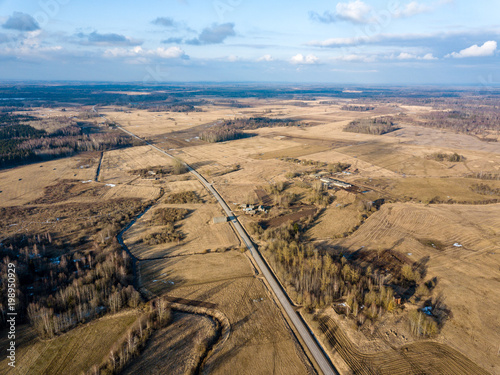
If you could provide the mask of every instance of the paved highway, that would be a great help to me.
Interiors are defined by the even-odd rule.
[[[234,227],[249,250],[255,262],[261,271],[287,315],[323,373],[326,375],[339,374],[321,348],[313,335],[302,319],[294,309],[284,291],[264,261],[240,223],[229,207],[219,194],[207,180],[195,170],[186,164],[189,170],[211,193],[217,200],[226,214],[230,219]],[[143,141],[150,146],[160,152],[172,158],[176,158],[174,156],[128,131],[121,127],[117,126],[117,128],[134,137]]]

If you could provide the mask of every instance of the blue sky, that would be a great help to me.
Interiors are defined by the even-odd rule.
[[[495,85],[500,83],[499,45],[500,35],[500,2],[492,0],[472,1],[460,0],[346,0],[337,1],[189,0],[139,1],[89,0],[0,0],[0,80],[71,80],[164,82],[173,81],[222,81],[309,82],[367,84],[452,84]]]

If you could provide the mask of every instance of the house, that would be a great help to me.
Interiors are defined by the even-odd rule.
[[[258,211],[266,213],[268,212],[267,208],[265,206],[259,205],[257,208]]]

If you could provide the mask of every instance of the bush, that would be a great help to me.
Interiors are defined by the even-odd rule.
[[[174,208],[169,207],[165,208],[160,208],[155,211],[153,215],[152,222],[155,225],[166,225],[169,223],[174,223],[183,219],[189,212],[187,209],[181,208]]]
[[[193,191],[185,191],[183,192],[176,193],[169,195],[166,199],[166,203],[173,204],[177,204],[198,203],[203,203],[203,200]]]
[[[408,317],[409,321],[409,326],[410,330],[415,336],[420,337],[431,337],[435,335],[439,332],[438,325],[433,318],[428,316],[422,312],[417,310],[414,310],[410,312]]]
[[[437,152],[437,153],[432,154],[427,158],[437,161],[459,162],[461,162],[465,160],[463,156],[456,153],[451,154],[441,153]]]

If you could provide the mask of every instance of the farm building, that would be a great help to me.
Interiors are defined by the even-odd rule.
[[[338,180],[330,178],[321,178],[320,181],[330,186],[332,185],[344,188],[348,188],[352,187],[352,185],[348,183]]]

